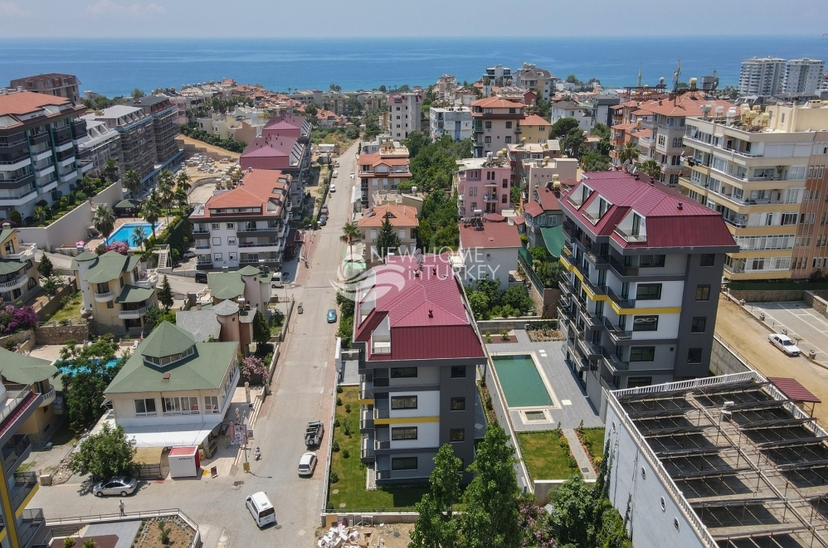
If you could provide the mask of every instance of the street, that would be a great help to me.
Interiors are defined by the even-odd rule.
[[[312,546],[314,529],[319,527],[319,514],[324,505],[323,480],[326,468],[335,381],[334,353],[337,324],[327,324],[325,317],[328,309],[335,307],[335,291],[329,281],[335,280],[344,245],[339,239],[342,225],[350,218],[350,188],[359,180],[348,177],[355,169],[356,142],[341,158],[336,193],[329,198],[330,223],[309,238],[309,270],[301,264],[295,275],[296,286],[287,288],[304,307],[304,314],[295,314],[271,386],[273,394],[264,403],[255,426],[252,448],[261,447],[262,461],[251,461],[251,473],[246,475],[239,464],[228,476],[211,479],[209,474],[200,478],[143,483],[139,492],[125,500],[126,512],[178,507],[200,525],[204,547],[214,548],[224,534],[229,539],[224,547],[277,546]],[[78,516],[117,511],[119,499],[98,499],[91,494],[90,487],[73,478],[67,484],[40,488],[28,507],[43,509],[47,518]],[[319,419],[326,424],[325,436],[318,452],[319,461],[313,479],[298,478],[297,471],[299,458],[305,451],[303,436],[307,422]],[[279,528],[258,529],[244,505],[245,498],[256,491],[266,491],[275,507]],[[183,293],[201,290],[204,286],[181,276],[169,276],[173,291]]]

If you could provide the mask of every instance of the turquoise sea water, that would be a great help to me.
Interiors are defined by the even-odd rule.
[[[443,73],[454,74],[461,82],[478,80],[486,67],[501,64],[515,70],[525,62],[535,63],[561,78],[573,73],[585,81],[595,76],[606,86],[636,85],[639,66],[643,72],[643,83],[656,84],[662,75],[669,82],[680,58],[683,81],[717,71],[722,86],[737,83],[740,63],[744,58],[769,55],[785,58],[809,57],[828,60],[828,40],[812,35],[784,37],[763,36],[747,37],[547,38],[377,39],[64,39],[0,40],[0,86],[15,78],[38,73],[61,72],[78,75],[83,88],[109,96],[129,94],[136,86],[148,92],[156,88],[229,78],[245,83],[259,83],[272,90],[327,88],[334,82],[344,90],[371,89],[384,85],[430,85]]]

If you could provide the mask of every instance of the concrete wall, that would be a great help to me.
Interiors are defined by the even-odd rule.
[[[728,290],[732,299],[738,301],[743,299],[747,302],[773,302],[796,301],[803,300],[803,290]]]
[[[802,300],[817,312],[828,318],[828,301],[823,297],[818,295],[817,293],[821,293],[827,297],[826,292],[824,291],[819,292],[803,291]]]
[[[534,324],[546,324],[551,320],[543,320],[536,316],[525,316],[523,317],[508,319],[484,320],[477,321],[478,330],[482,333],[487,332],[494,332],[498,333],[504,329],[512,330],[515,329],[525,329],[527,325]]]
[[[74,340],[81,343],[89,339],[89,329],[85,320],[80,320],[73,325],[58,325],[54,322],[50,322],[52,325],[44,325],[37,328],[35,332],[35,337],[37,345],[64,345],[70,340]]]
[[[550,502],[555,491],[557,491],[566,480],[534,480],[534,495],[537,501],[540,505],[544,505]],[[593,479],[587,479],[583,482],[589,484],[593,484],[597,481]]]
[[[88,228],[91,224],[93,216],[93,205],[105,204],[111,207],[123,198],[123,192],[120,180],[105,188],[95,196],[79,205],[62,217],[46,227],[36,227],[18,228],[18,234],[21,243],[35,243],[39,248],[54,251],[57,247],[72,246],[78,241],[86,240],[89,232]]]
[[[39,321],[45,321],[45,319],[56,312],[61,306],[61,302],[62,298],[71,294],[77,290],[75,278],[73,278],[71,283],[65,285],[59,289],[56,293],[49,301],[42,305],[38,302],[34,303],[33,307]]]
[[[736,351],[728,346],[723,340],[718,337],[714,337],[711,358],[709,367],[711,374],[715,376],[736,373],[740,373],[751,370],[751,368],[745,359],[740,356]]]
[[[18,351],[30,350],[35,345],[35,334],[33,329],[27,329],[6,336],[0,337],[0,347],[5,348],[5,345],[8,340],[12,340],[19,346]]]

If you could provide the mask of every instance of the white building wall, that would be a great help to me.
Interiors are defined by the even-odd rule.
[[[509,284],[509,271],[517,269],[518,253],[518,248],[499,248],[495,249],[479,248],[467,248],[459,250],[464,260],[465,283],[469,284],[481,279],[497,280],[501,291],[507,289]]]
[[[417,396],[417,409],[396,409],[390,408],[389,413],[389,418],[393,419],[406,418],[432,417],[439,415],[439,397],[440,393],[438,389],[429,391],[396,392],[389,395],[389,406],[391,398],[403,396]],[[398,426],[396,423],[391,426]]]
[[[413,423],[406,423],[392,424],[390,428],[392,434],[394,428],[407,427],[417,427],[417,440],[390,440],[390,450],[425,448],[439,447],[439,422],[423,423],[411,422]]]

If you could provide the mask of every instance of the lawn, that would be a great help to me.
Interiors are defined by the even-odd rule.
[[[531,477],[536,480],[567,479],[574,475],[581,475],[576,464],[570,466],[574,461],[568,456],[568,445],[562,448],[559,441],[560,437],[557,430],[526,432],[518,432],[517,435],[524,461]]]
[[[83,302],[82,295],[80,291],[63,298],[68,300],[46,321],[55,321],[59,323],[64,320],[81,320],[80,309]]]
[[[360,445],[358,392],[356,388],[346,387],[343,392],[337,395],[342,400],[342,405],[336,407],[336,417],[340,423],[340,427],[334,429],[334,440],[340,445],[340,451],[332,453],[331,470],[338,475],[340,481],[330,484],[328,502],[333,511],[350,511],[361,510],[376,511],[384,509],[413,509],[414,504],[419,501],[424,493],[428,491],[427,486],[382,488],[372,491],[366,491],[366,470],[360,459]],[[345,435],[346,424],[350,432],[350,436]],[[346,405],[350,405],[350,414],[346,410]],[[350,457],[344,457],[346,450]]]
[[[579,434],[583,444],[587,452],[591,457],[594,463],[598,459],[603,457],[605,433],[605,428],[601,427],[596,427],[594,428],[583,428],[576,430]]]

